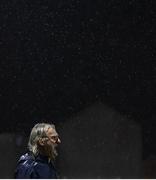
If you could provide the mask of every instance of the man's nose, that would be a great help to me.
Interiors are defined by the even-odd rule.
[[[60,138],[58,138],[57,143],[60,144],[61,142]]]

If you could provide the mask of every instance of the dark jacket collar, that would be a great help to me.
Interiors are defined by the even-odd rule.
[[[37,161],[45,162],[48,163],[49,161],[49,160],[48,156],[43,155],[39,154],[38,154],[36,158]]]
[[[36,161],[48,163],[52,164],[54,167],[54,163],[48,158],[50,157],[40,154],[38,154],[35,159],[36,159]]]

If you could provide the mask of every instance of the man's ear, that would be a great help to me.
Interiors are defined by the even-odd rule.
[[[38,142],[40,146],[44,146],[45,144],[45,140],[43,138],[39,138]]]

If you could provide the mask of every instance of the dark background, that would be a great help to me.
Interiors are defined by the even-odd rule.
[[[133,0],[122,0],[118,1],[112,0],[82,0],[38,0],[34,1],[18,0],[1,0],[0,5],[0,102],[1,132],[28,132],[34,123],[45,120],[54,122],[55,124],[67,121],[75,113],[95,102],[100,101],[114,108],[119,112],[134,120],[140,124],[142,128],[143,138],[143,158],[145,159],[152,155],[156,156],[156,145],[155,141],[156,133],[155,129],[156,125],[155,119],[156,115],[155,107],[156,103],[155,99],[156,91],[155,81],[156,73],[155,56],[156,52],[155,47],[155,24],[156,16],[154,0],[139,1]]]

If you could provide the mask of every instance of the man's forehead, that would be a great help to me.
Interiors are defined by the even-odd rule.
[[[47,133],[49,135],[57,136],[59,134],[57,133],[55,128],[48,128]]]

